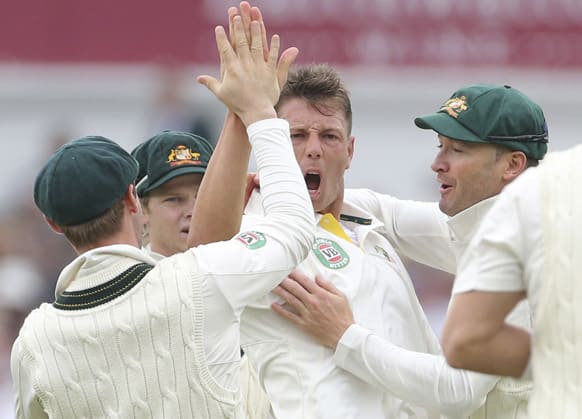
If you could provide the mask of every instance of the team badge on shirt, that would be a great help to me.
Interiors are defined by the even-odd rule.
[[[339,269],[347,266],[350,260],[346,252],[342,249],[340,245],[333,241],[323,238],[316,238],[314,243],[312,246],[312,250],[322,264],[326,267],[332,269]]]
[[[265,246],[266,242],[266,238],[262,233],[254,231],[246,231],[248,232],[243,232],[236,236],[236,239],[248,248],[254,250]]]

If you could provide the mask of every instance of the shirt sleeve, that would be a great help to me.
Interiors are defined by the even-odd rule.
[[[506,187],[486,216],[460,262],[458,275],[453,286],[453,294],[467,292],[472,290],[481,291],[516,292],[525,290],[524,270],[529,262],[529,257],[533,254],[532,245],[540,241],[542,236],[541,214],[534,210],[541,206],[536,171],[528,170],[512,183]],[[540,261],[531,261],[535,264]]]
[[[401,348],[374,334],[370,331],[358,325],[351,325],[338,343],[334,357],[336,365],[346,370],[372,385],[383,389],[404,400],[426,408],[436,410],[452,418],[465,418],[479,408],[485,401],[487,395],[500,378],[450,367],[443,356],[412,351]]]
[[[436,202],[422,202],[407,200],[401,200],[385,194],[380,194],[368,189],[348,189],[346,193],[346,201],[363,209],[370,213],[384,224],[384,234],[400,255],[431,267],[451,273],[456,271],[456,260],[454,250],[451,245],[451,241],[447,221],[448,217],[441,212]]]
[[[31,375],[34,370],[32,357],[28,356],[18,338],[13,345],[11,356],[11,371],[15,396],[15,413],[17,419],[40,419],[49,417],[45,412],[35,393],[36,386]]]
[[[315,222],[313,209],[303,177],[295,158],[290,139],[288,122],[280,119],[269,119],[251,124],[247,129],[257,164],[263,198],[265,217],[254,217],[255,223],[246,226],[246,231],[240,233],[231,240],[200,246],[190,250],[195,254],[200,269],[212,283],[216,285],[233,310],[238,315],[246,305],[269,292],[296,266],[308,255],[314,235]]]

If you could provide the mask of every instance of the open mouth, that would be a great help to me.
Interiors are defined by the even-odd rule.
[[[440,192],[442,193],[446,192],[453,187],[451,186],[453,185],[445,184],[441,184],[440,187]]]
[[[188,233],[189,235],[189,228],[183,228],[181,231],[181,233],[183,233],[187,235]]]
[[[319,190],[321,179],[320,174],[311,172],[308,172],[305,176],[305,181],[309,192],[315,192]]]

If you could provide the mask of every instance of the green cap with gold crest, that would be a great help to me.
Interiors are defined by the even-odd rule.
[[[479,84],[464,87],[454,92],[436,113],[415,118],[414,122],[421,129],[431,129],[444,136],[457,140],[471,142],[498,144],[515,151],[521,151],[530,159],[541,160],[547,152],[548,134],[547,124],[541,107],[518,90],[506,85]]]
[[[154,136],[136,147],[131,154],[139,161],[140,168],[137,180],[137,196],[142,197],[149,192],[161,186],[172,179],[178,176],[205,172],[213,151],[212,145],[204,138],[188,132],[165,130]]]

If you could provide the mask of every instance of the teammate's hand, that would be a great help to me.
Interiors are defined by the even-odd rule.
[[[272,292],[284,299],[286,304],[273,303],[271,307],[275,312],[298,326],[307,333],[312,335],[322,344],[334,349],[341,338],[350,325],[354,324],[354,318],[347,297],[330,282],[316,275],[315,282],[296,269]]]
[[[227,106],[238,115],[246,126],[258,120],[275,117],[274,105],[278,99],[279,91],[276,68],[279,49],[279,35],[272,36],[269,58],[266,62],[263,57],[263,49],[260,31],[260,24],[256,21],[251,22],[251,43],[249,44],[245,36],[241,16],[236,16],[233,21],[235,45],[234,49],[229,42],[222,26],[217,26],[215,30],[217,46],[220,56],[221,71],[222,77],[220,81],[211,76],[201,75],[196,79],[208,88]]]
[[[248,42],[251,42],[250,33],[250,25],[252,21],[256,21],[260,23],[264,58],[267,62],[269,55],[266,28],[261,11],[258,7],[251,7],[247,1],[242,1],[239,6],[239,9],[233,6],[228,9],[229,24],[229,38],[231,43],[234,47],[234,28],[233,24],[235,16],[240,15],[242,20],[246,38]],[[295,47],[289,47],[281,53],[277,67],[277,77],[280,89],[283,87],[287,80],[288,72],[290,67],[297,57],[299,50]]]

